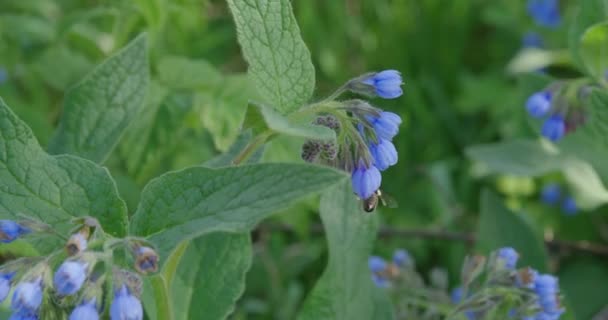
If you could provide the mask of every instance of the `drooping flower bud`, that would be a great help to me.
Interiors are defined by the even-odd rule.
[[[552,93],[549,91],[543,91],[532,94],[527,100],[526,103],[526,108],[528,112],[531,116],[536,118],[540,118],[546,115],[550,111],[551,107],[552,97]]]
[[[99,320],[99,315],[95,299],[92,299],[87,302],[84,302],[75,308],[69,316],[69,320]]]
[[[574,198],[569,196],[565,198],[561,205],[561,208],[563,212],[567,215],[575,215],[578,211],[578,207]]]
[[[528,13],[530,14],[537,24],[546,27],[553,28],[558,27],[561,21],[561,18],[559,10],[559,0],[528,0],[527,7]]]
[[[561,189],[559,185],[557,184],[549,184],[544,187],[543,188],[541,192],[541,200],[545,203],[551,205],[558,203],[561,197]]]
[[[37,279],[29,282],[22,282],[17,285],[14,291],[11,303],[11,308],[14,312],[19,313],[26,314],[30,313],[33,314],[37,314],[39,308],[42,302],[43,293],[42,290],[42,282],[41,277]]]
[[[30,232],[30,229],[18,223],[11,220],[0,220],[0,242],[9,243],[13,241],[19,237]]]
[[[497,254],[497,258],[503,262],[506,269],[513,270],[515,269],[519,255],[513,248],[509,247],[504,247],[500,249],[499,249]]]
[[[564,119],[561,115],[555,114],[547,119],[544,123],[541,129],[541,134],[546,138],[554,142],[559,140],[563,137],[566,132],[566,125]]]
[[[158,262],[159,258],[157,253],[152,249],[148,247],[141,246],[136,248],[134,253],[135,255],[135,269],[142,274],[146,274],[158,271]]]
[[[4,301],[8,295],[11,287],[11,283],[15,273],[0,273],[0,302]]]
[[[369,122],[372,126],[375,131],[377,138],[385,139],[390,141],[397,135],[399,131],[399,127],[402,122],[400,116],[394,113],[386,111],[381,111],[378,116],[370,116],[372,115],[366,117]]]
[[[143,309],[141,303],[138,298],[132,295],[126,285],[123,284],[120,289],[116,292],[110,308],[110,314],[111,320],[139,320],[143,319]]]
[[[402,249],[399,249],[394,252],[393,257],[393,263],[399,267],[409,266],[413,264],[413,261],[410,255],[406,250]]]
[[[352,185],[353,190],[359,198],[364,200],[369,198],[380,188],[381,182],[381,175],[379,170],[375,166],[371,165],[365,165],[362,160],[358,165],[352,173],[351,179]]]
[[[403,93],[401,86],[403,83],[401,75],[397,70],[386,70],[380,72],[367,74],[354,80],[349,83],[349,90],[358,93],[369,96],[378,96],[385,99],[392,99],[400,97]]]
[[[398,154],[395,147],[392,142],[385,139],[380,138],[378,143],[370,142],[369,149],[373,159],[373,163],[379,170],[383,171],[391,166],[396,164],[398,160]]]
[[[80,261],[65,261],[56,272],[54,276],[54,285],[59,295],[65,296],[74,294],[81,288],[87,276],[87,263]]]

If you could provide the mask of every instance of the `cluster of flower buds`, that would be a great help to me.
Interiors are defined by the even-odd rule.
[[[578,208],[576,202],[573,197],[565,194],[563,194],[562,188],[558,184],[552,183],[544,186],[540,193],[541,201],[547,204],[552,206],[560,204],[561,209],[564,214],[569,215],[574,215],[578,212]]]
[[[376,256],[371,256],[368,260],[368,266],[371,273],[371,277],[376,286],[382,288],[387,288],[392,286],[395,280],[399,278],[403,270],[413,268],[414,264],[413,260],[407,251],[402,249],[399,249],[394,252],[391,262],[387,261],[380,257]]]
[[[69,312],[69,320],[96,320],[101,318],[104,311],[104,305],[110,302],[109,315],[110,320],[134,320],[143,319],[143,308],[139,298],[142,289],[140,276],[114,260],[116,251],[128,252],[133,262],[132,269],[144,275],[158,270],[158,255],[144,240],[131,238],[116,239],[105,233],[97,221],[89,217],[75,220],[76,227],[67,240],[63,249],[59,248],[46,256],[17,258],[0,266],[0,303],[7,298],[14,286],[10,305],[12,313],[10,320],[29,320],[55,318],[58,313]],[[8,220],[0,220],[0,236],[5,244],[25,235],[40,230],[48,230],[51,228],[34,221],[25,221],[20,223]],[[114,291],[112,302],[104,300],[111,295],[106,290]],[[118,252],[121,259],[116,260],[123,262],[125,256]],[[52,270],[54,265],[59,265],[53,275]]]
[[[541,135],[553,142],[559,141],[567,134],[574,131],[586,122],[586,116],[584,106],[592,89],[589,85],[574,81],[570,82],[563,81],[552,84],[544,90],[532,94],[527,100],[525,106],[530,116],[539,119],[545,119],[541,129]]]
[[[380,188],[382,176],[380,172],[397,163],[398,157],[396,149],[392,142],[398,131],[402,120],[397,114],[379,109],[372,106],[366,101],[355,99],[343,101],[330,101],[325,108],[318,109],[318,115],[313,124],[325,126],[335,131],[337,138],[336,142],[314,140],[306,141],[302,147],[302,158],[309,162],[316,162],[342,169],[352,174],[352,190],[361,199],[366,200],[373,196]],[[402,87],[402,79],[400,73],[394,70],[386,70],[381,72],[365,74],[349,81],[331,96],[330,100],[340,95],[347,90],[356,93],[370,97],[381,97],[387,99],[397,98],[403,94]]]

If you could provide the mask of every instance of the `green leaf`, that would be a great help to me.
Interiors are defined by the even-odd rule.
[[[158,69],[159,77],[162,84],[170,88],[179,89],[197,89],[213,87],[219,84],[222,79],[221,75],[216,68],[206,61],[202,60],[193,60],[181,57],[165,57],[159,62]]]
[[[85,56],[73,51],[64,45],[59,45],[45,50],[39,58],[35,62],[32,67],[41,78],[50,86],[57,90],[63,91],[77,82],[91,68],[91,62]]]
[[[238,298],[244,292],[246,272],[251,266],[252,252],[250,237],[248,233],[235,234],[221,233],[212,233],[191,241],[183,255],[170,287],[172,308],[175,320],[188,319],[200,319],[203,314],[205,319],[225,319],[231,313]]]
[[[0,215],[16,219],[18,213],[33,217],[51,225],[64,234],[70,229],[69,219],[79,216],[93,216],[99,220],[107,232],[117,236],[125,235],[127,227],[127,218],[126,205],[119,197],[116,187],[107,170],[90,161],[69,155],[51,156],[44,152],[27,126],[13,114],[7,106],[0,99]]]
[[[314,192],[318,192],[335,183],[345,179],[346,175],[333,169],[309,165],[283,164],[262,164],[214,169],[200,167],[193,167],[181,171],[168,173],[151,181],[142,192],[140,204],[132,219],[131,232],[135,235],[148,237],[157,246],[164,257],[181,241],[214,231],[242,232],[248,231],[269,215]]]
[[[336,140],[335,132],[327,127],[314,125],[309,123],[297,123],[292,121],[271,108],[261,104],[250,103],[245,118],[243,125],[244,130],[250,128],[257,134],[268,131],[284,134],[296,137],[324,140]]]
[[[570,27],[569,34],[569,48],[571,49],[574,60],[579,67],[584,67],[581,55],[581,40],[582,36],[589,27],[597,23],[604,21],[608,16],[608,5],[605,1],[593,0],[579,0],[578,2],[577,11],[573,22]]]
[[[608,287],[600,284],[608,283],[608,270],[605,266],[605,263],[600,260],[584,259],[567,264],[561,269],[558,275],[560,282],[560,287],[565,296],[568,306],[573,310],[567,309],[567,312],[575,315],[574,319],[593,319],[608,303]]]
[[[62,118],[56,133],[51,140],[49,146],[49,151],[54,154],[68,153],[77,155],[99,163],[103,162],[119,140],[123,133],[134,117],[138,115],[143,105],[149,80],[149,71],[147,53],[147,44],[145,35],[140,35],[127,46],[94,70],[81,82],[70,90],[66,96]]]
[[[302,320],[337,319],[373,319],[377,320],[393,318],[392,313],[387,311],[392,309],[384,293],[379,292],[371,280],[370,272],[367,266],[367,262],[372,250],[378,227],[377,216],[364,213],[360,203],[353,194],[349,183],[345,181],[325,192],[321,198],[320,210],[321,216],[327,236],[329,251],[329,259],[328,264],[323,274],[306,300],[298,319]]]
[[[505,246],[513,247],[520,255],[519,266],[530,266],[542,272],[547,270],[548,257],[544,245],[542,238],[534,232],[524,219],[517,213],[513,212],[506,208],[500,198],[488,190],[483,190],[481,197],[480,211],[481,216],[479,222],[477,232],[478,236],[476,250],[485,254],[489,253]]]
[[[257,86],[261,96],[266,98],[267,102],[283,114],[290,113],[308,101],[312,95],[315,83],[314,67],[311,61],[310,53],[301,37],[289,0],[229,0],[228,2],[236,23],[239,41],[242,48],[243,54],[249,65],[249,74]]]
[[[581,41],[580,53],[587,71],[598,81],[608,86],[608,22],[604,22],[595,25],[587,29],[583,35]]]

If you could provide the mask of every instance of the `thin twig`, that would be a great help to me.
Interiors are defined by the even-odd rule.
[[[384,238],[416,238],[463,242],[473,246],[477,238],[474,233],[456,232],[444,230],[428,229],[418,229],[414,228],[404,229],[384,226],[379,231],[379,237]],[[596,243],[591,243],[587,241],[574,241],[554,239],[544,239],[545,244],[550,250],[567,251],[572,251],[588,253],[601,256],[608,256],[608,246]],[[257,229],[261,231],[274,231],[290,233],[296,233],[293,228],[284,224],[262,224]],[[311,233],[316,234],[323,234],[324,230],[321,224],[316,224],[311,226]]]

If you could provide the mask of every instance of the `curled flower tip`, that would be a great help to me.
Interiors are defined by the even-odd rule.
[[[122,285],[122,286],[116,293],[111,305],[110,310],[110,316],[111,320],[139,320],[143,319],[143,309],[141,303],[138,298],[132,295],[127,288],[126,285]]]
[[[552,28],[559,26],[561,19],[559,8],[559,0],[528,0],[527,7],[528,12],[532,17],[538,25],[547,27]]]
[[[139,272],[145,274],[155,272],[158,270],[158,262],[159,258],[156,252],[152,249],[148,247],[138,247],[135,251],[136,260],[135,265],[135,269]]]
[[[340,123],[334,116],[330,115],[323,115],[318,117],[317,117],[313,123],[317,125],[321,125],[329,128],[337,132],[340,128]]]
[[[325,142],[321,143],[321,157],[327,160],[335,160],[337,156],[338,151],[336,145],[333,141],[328,141],[330,142]]]
[[[402,78],[400,72],[393,70],[386,70],[376,73],[374,73],[362,79],[361,82],[372,87],[374,90],[376,95],[382,98],[387,99],[392,99],[400,97],[403,93],[401,86],[403,83]]]
[[[374,273],[378,273],[382,272],[386,270],[387,264],[385,260],[380,257],[376,256],[371,256],[368,260],[368,266],[371,272]]]
[[[19,237],[32,231],[28,228],[23,226],[11,220],[0,220],[0,242],[9,243],[13,241]]]
[[[35,280],[30,282],[23,282],[17,285],[13,293],[11,304],[11,310],[17,313],[29,314],[28,313],[36,314],[42,302],[43,294],[41,284],[41,279],[39,278]]]
[[[87,276],[87,264],[83,262],[79,261],[65,261],[60,267],[57,271],[54,276],[54,284],[55,288],[60,295],[64,296],[73,294],[77,292],[82,286]]]
[[[564,136],[566,131],[566,127],[564,119],[561,115],[556,114],[548,118],[544,123],[541,129],[541,134],[543,136],[551,141],[555,142],[559,140]]]
[[[549,112],[551,108],[552,98],[552,93],[548,91],[543,91],[532,94],[527,100],[526,103],[526,108],[528,112],[532,117],[536,118],[540,118],[544,116]]]
[[[544,187],[541,192],[541,201],[547,204],[552,205],[557,204],[559,201],[561,197],[561,189],[559,185],[555,184],[549,184],[545,186]]]
[[[364,200],[369,198],[380,188],[381,182],[381,176],[380,171],[374,165],[366,166],[362,160],[352,173],[351,177],[352,187],[354,192],[359,198]]]
[[[13,273],[0,273],[0,302],[4,301],[8,295],[11,287],[12,280],[15,274]]]
[[[82,233],[78,232],[78,233],[73,234],[69,239],[65,247],[66,251],[69,256],[73,256],[77,254],[86,250],[87,246],[87,240],[86,236]]]
[[[311,163],[315,162],[317,159],[321,151],[321,145],[316,141],[315,141],[310,140],[305,142],[302,146],[301,157],[304,161]]]
[[[398,154],[396,149],[392,142],[385,139],[380,138],[378,143],[370,142],[369,149],[373,159],[373,164],[381,171],[385,170],[391,166],[396,164],[398,160]]]
[[[99,320],[99,314],[96,305],[95,299],[92,299],[87,302],[82,303],[73,310],[69,317],[69,320]]]
[[[504,267],[511,270],[515,269],[519,255],[513,248],[509,247],[505,247],[498,250],[497,257],[504,263]]]
[[[396,136],[399,131],[399,127],[402,122],[401,116],[391,112],[383,111],[377,116],[368,116],[366,117],[369,122],[372,126],[378,139],[385,139],[390,141]]]
[[[394,252],[393,257],[393,263],[399,267],[403,267],[412,264],[412,260],[411,257],[407,251],[403,249],[399,249]]]
[[[571,197],[566,197],[562,203],[561,206],[562,211],[567,215],[572,216],[570,215],[574,215],[578,212],[578,208],[575,199]]]

